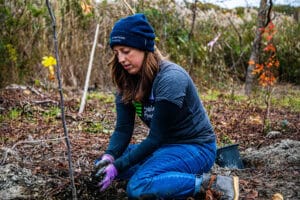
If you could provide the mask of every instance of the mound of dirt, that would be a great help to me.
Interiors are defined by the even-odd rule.
[[[299,167],[300,169],[300,141],[290,140],[289,138],[278,143],[258,149],[250,148],[246,149],[242,156],[244,162],[247,166],[259,168],[260,167],[266,167],[274,169],[277,169],[282,167],[286,168],[293,167]]]
[[[240,180],[240,199],[246,200],[261,199],[272,199],[273,195],[278,194],[282,195],[284,199],[288,199],[292,200],[296,199],[300,199],[300,183],[299,179],[300,167],[300,141],[285,139],[277,143],[257,149],[255,148],[248,148],[240,153],[245,167],[246,168],[242,169],[223,168],[215,164],[210,173],[225,175],[227,176],[234,175],[238,176]]]

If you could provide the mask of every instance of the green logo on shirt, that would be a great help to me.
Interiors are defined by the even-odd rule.
[[[136,112],[139,117],[142,117],[142,103],[138,102],[134,102],[133,104],[135,108]]]

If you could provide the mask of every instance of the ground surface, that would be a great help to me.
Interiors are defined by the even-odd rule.
[[[0,199],[71,199],[71,193],[66,148],[59,107],[59,94],[55,91],[38,90],[34,88],[17,86],[4,89],[0,91],[0,160],[1,164],[0,171]],[[225,100],[221,97],[217,100],[204,102],[218,137],[218,144],[231,143],[238,143],[245,168],[240,170],[224,168],[215,165],[212,172],[228,175],[238,175],[240,179],[240,185],[241,199],[271,199],[275,193],[281,193],[285,199],[295,200],[300,198],[300,184],[299,180],[300,158],[300,146],[299,142],[300,136],[300,114],[283,108],[275,108],[271,109],[270,117],[273,131],[279,131],[266,134],[262,134],[262,118],[265,110],[255,106],[251,103],[239,103],[229,100]],[[81,95],[65,91],[65,105],[67,126],[72,148],[73,167],[78,199],[126,199],[125,187],[126,183],[114,183],[110,189],[101,193],[96,190],[90,177],[94,160],[103,152],[108,143],[109,135],[114,127],[115,114],[112,96],[95,93],[88,101],[83,115],[77,115]],[[136,132],[133,142],[137,142],[144,138],[147,130],[140,122],[136,128]]]

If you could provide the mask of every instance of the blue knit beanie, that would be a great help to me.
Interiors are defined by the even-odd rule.
[[[140,13],[134,15],[123,18],[116,22],[114,26],[110,35],[110,44],[111,48],[116,45],[122,45],[136,48],[141,50],[153,52],[154,50],[154,44],[155,35],[154,30],[150,24],[149,23],[145,15]]]

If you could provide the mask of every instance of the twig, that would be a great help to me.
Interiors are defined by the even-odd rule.
[[[42,96],[40,97],[44,97],[44,95],[42,94],[37,90],[33,87],[31,87],[27,86],[27,87],[29,90],[37,95]]]
[[[79,114],[81,114],[83,112],[85,105],[87,93],[89,84],[90,76],[92,68],[92,64],[93,62],[95,49],[97,42],[99,28],[99,24],[97,24],[95,33],[93,46],[91,51],[89,63],[88,69],[86,77],[84,91],[81,101],[80,109],[79,110]]]
[[[188,36],[190,41],[191,37],[192,38],[194,30],[196,18],[197,12],[197,6],[198,0],[195,0],[193,5],[192,6],[192,12],[193,14],[191,28]]]
[[[50,99],[46,100],[36,100],[30,101],[34,104],[43,104],[41,105],[46,104],[51,104],[58,105],[58,102]]]
[[[129,10],[130,10],[131,14],[135,14],[135,12],[127,2],[126,0],[122,0],[122,1]]]
[[[44,97],[44,95],[39,92],[33,87],[21,85],[13,84],[12,84],[8,86],[4,89],[15,90],[24,90],[28,89],[29,90],[37,95],[42,96],[40,97]]]
[[[63,95],[62,86],[60,75],[60,65],[58,53],[58,46],[56,28],[56,22],[49,0],[46,0],[46,4],[50,15],[51,17],[53,30],[53,34],[54,48],[56,60],[57,61],[56,68],[56,74],[58,81],[59,90],[60,96],[60,102],[61,112],[62,122],[64,130],[65,140],[67,147],[68,154],[69,174],[71,181],[72,194],[72,198],[73,200],[77,200],[77,197],[75,184],[73,172],[72,161],[71,146],[66,125],[66,122],[64,108],[64,99]]]
[[[273,4],[272,0],[269,0],[269,4],[270,4],[267,11],[267,18],[265,24],[264,28],[265,27],[267,27],[271,20],[271,12],[273,5]]]

